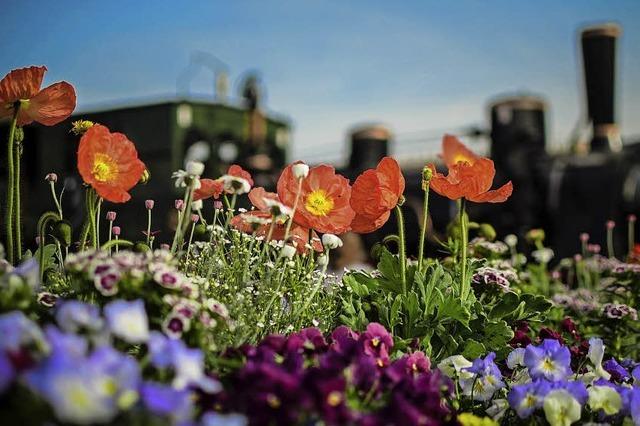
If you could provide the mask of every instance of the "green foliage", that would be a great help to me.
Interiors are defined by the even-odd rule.
[[[370,273],[360,271],[347,274],[343,279],[342,307],[340,321],[355,329],[364,329],[369,322],[379,322],[393,332],[399,340],[400,348],[416,340],[435,360],[459,353],[474,357],[489,351],[494,351],[505,357],[509,348],[508,343],[513,337],[512,325],[521,320],[536,321],[543,319],[552,304],[542,296],[512,292],[502,293],[470,293],[466,299],[461,299],[459,279],[454,270],[437,261],[430,261],[423,271],[417,271],[415,266],[410,265],[407,270],[409,285],[405,296],[401,291],[398,257],[383,249],[381,253],[377,271]],[[474,266],[474,262],[469,262],[470,269]]]

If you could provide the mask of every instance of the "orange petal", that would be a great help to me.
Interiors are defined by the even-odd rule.
[[[248,197],[253,205],[259,210],[268,210],[267,206],[264,200],[265,198],[274,200],[279,201],[278,194],[271,192],[266,191],[263,187],[256,187],[249,192]]]
[[[250,173],[242,168],[241,166],[237,165],[234,164],[229,167],[227,173],[229,175],[242,178],[248,181],[250,186],[253,186],[254,182],[252,178]]]
[[[20,109],[18,117],[18,125],[23,126],[34,121],[47,126],[51,126],[59,123],[69,117],[74,110],[76,105],[76,95],[73,86],[66,82],[60,82],[51,85],[41,91],[31,98],[29,102]]]
[[[471,197],[467,197],[470,201],[478,203],[486,202],[493,203],[498,203],[506,201],[511,195],[513,190],[513,185],[511,181],[499,188],[495,190],[488,191],[484,193]]]
[[[369,216],[378,216],[387,209],[381,202],[381,197],[380,182],[378,174],[375,170],[369,169],[358,176],[352,187],[350,202],[351,207],[357,214]]]
[[[466,162],[473,165],[479,157],[471,151],[454,136],[445,134],[443,138],[443,160],[448,168],[460,162]]]
[[[0,103],[10,103],[22,99],[30,99],[39,92],[44,75],[47,70],[45,66],[36,67],[35,65],[27,68],[16,69],[7,74],[0,82]]]
[[[372,218],[368,216],[360,215],[356,215],[351,224],[351,231],[362,234],[372,232],[382,227],[388,220],[390,216],[390,211],[387,211],[378,217]]]
[[[219,180],[208,179],[200,179],[201,187],[194,191],[194,199],[195,201],[207,199],[211,197],[215,197],[213,198],[218,199],[223,191],[223,184]]]
[[[465,188],[461,186],[459,182],[453,184],[448,177],[446,177],[440,173],[435,172],[435,168],[433,168],[434,172],[433,176],[430,182],[430,188],[438,194],[453,200],[461,199],[465,194]]]

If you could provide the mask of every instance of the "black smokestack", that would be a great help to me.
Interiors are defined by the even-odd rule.
[[[615,82],[616,42],[621,33],[621,28],[616,24],[608,23],[587,28],[581,31],[581,39],[588,109],[588,116],[593,124],[593,137],[590,150],[598,152],[617,150],[620,145],[620,138],[615,119]]]
[[[349,165],[349,169],[359,173],[369,168],[375,168],[378,163],[383,157],[388,155],[389,149],[389,142],[391,138],[391,132],[386,128],[379,125],[369,125],[360,127],[351,131],[351,151]]]

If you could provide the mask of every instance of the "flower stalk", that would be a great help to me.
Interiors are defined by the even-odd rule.
[[[419,243],[418,262],[418,271],[422,270],[424,259],[424,253],[426,234],[428,223],[428,208],[429,194],[430,182],[433,175],[432,170],[428,167],[424,167],[422,174],[422,188],[424,192],[423,207],[423,213],[422,224]]]
[[[466,200],[463,196],[460,201],[459,216],[461,239],[460,256],[461,278],[461,296],[462,300],[466,300],[469,289],[467,277],[467,257],[468,233],[466,215]]]
[[[405,199],[401,198],[400,202],[396,205],[395,210],[397,221],[399,242],[398,243],[398,254],[399,258],[400,274],[402,289],[402,294],[406,297],[407,291],[406,264],[406,247],[405,228],[403,214],[400,206],[403,204],[404,200]]]
[[[303,175],[298,178],[298,184],[291,215],[291,216],[287,223],[284,236],[284,241],[286,242],[288,238],[290,233],[291,227],[293,223],[300,197],[302,189],[302,184],[304,179]]]
[[[8,261],[13,264],[15,259],[14,244],[14,206],[15,184],[14,149],[14,142],[17,124],[17,118],[20,107],[20,103],[19,101],[14,104],[14,113],[10,125],[9,130],[7,150],[7,210],[5,218],[6,239]]]

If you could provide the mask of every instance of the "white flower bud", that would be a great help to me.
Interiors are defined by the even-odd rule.
[[[325,249],[329,250],[344,246],[343,245],[343,243],[341,239],[337,236],[333,234],[327,233],[322,236],[322,243],[325,248]]]
[[[297,163],[292,166],[292,170],[293,174],[296,179],[306,178],[308,176],[309,172],[309,167],[307,164],[301,163]]]
[[[193,176],[201,176],[204,171],[205,166],[203,163],[195,161],[189,161],[186,166],[186,169],[187,173]]]
[[[326,254],[322,254],[318,256],[317,260],[317,264],[321,267],[323,267],[327,265],[329,261],[329,259],[327,255]]]
[[[191,205],[192,209],[197,211],[202,209],[203,207],[203,201],[201,200],[195,200],[197,201],[193,201]]]
[[[286,258],[289,259],[293,258],[293,257],[296,253],[296,248],[292,246],[287,244],[286,246],[285,244],[281,250],[281,255]]]
[[[505,236],[504,241],[507,245],[511,247],[515,247],[517,244],[518,240],[517,236],[513,234],[508,234],[510,235]]]

